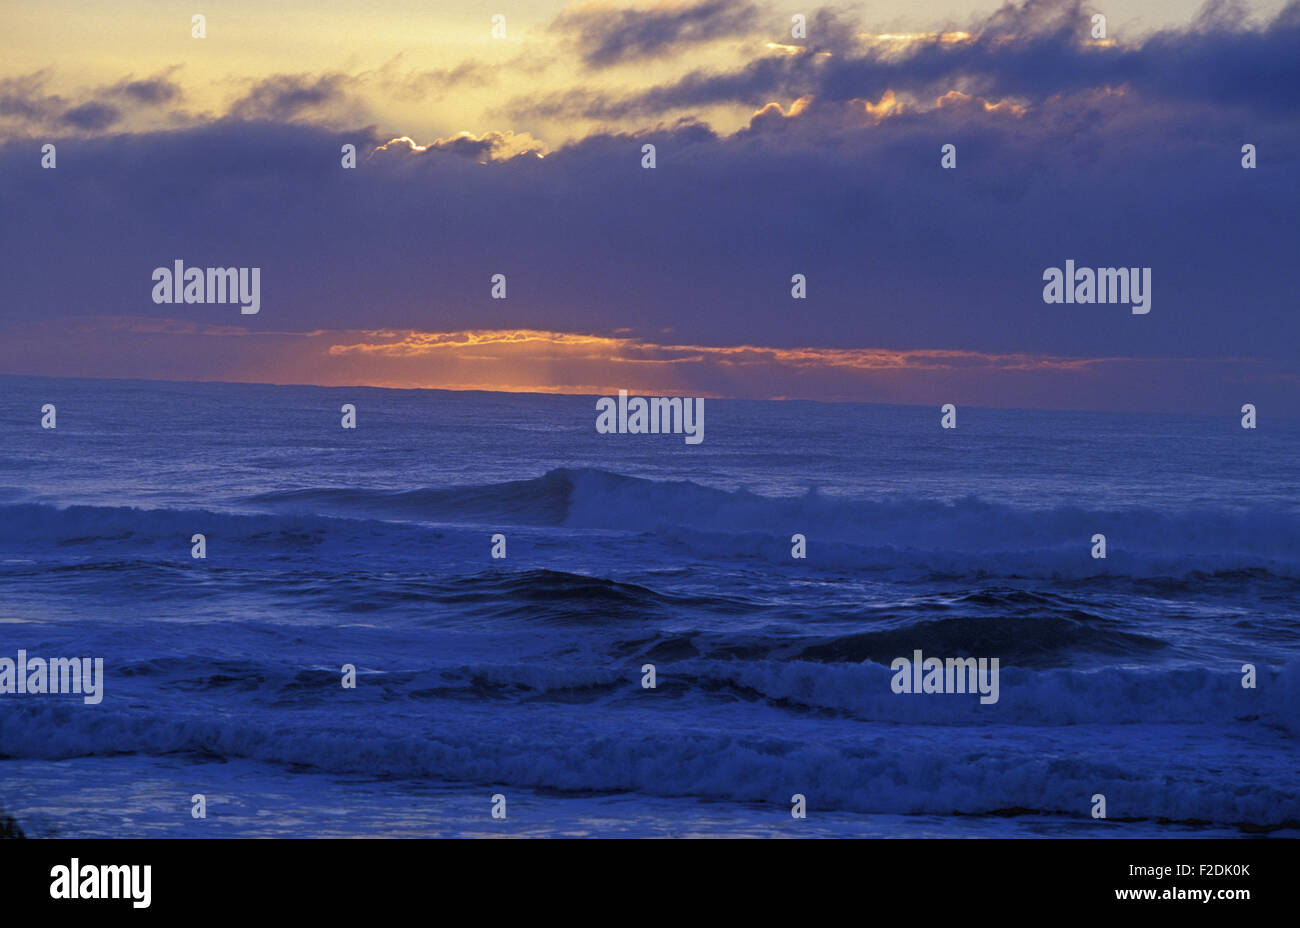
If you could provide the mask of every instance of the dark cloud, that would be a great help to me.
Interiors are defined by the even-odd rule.
[[[126,78],[114,85],[94,88],[81,93],[76,101],[45,91],[49,76],[48,72],[42,71],[33,74],[0,80],[0,127],[11,131],[24,132],[72,128],[89,132],[103,131],[120,123],[128,112],[169,106],[180,102],[183,96],[180,86],[164,74],[145,79]]]
[[[945,41],[937,36],[901,48],[887,43],[861,45],[850,41],[854,28],[833,17],[811,24],[804,52],[763,56],[734,71],[698,70],[672,82],[629,95],[584,91],[521,97],[504,108],[507,113],[555,118],[576,116],[604,120],[651,116],[677,110],[724,104],[760,106],[768,101],[810,95],[830,100],[875,99],[888,90],[932,99],[954,88],[991,97],[1015,97],[1038,102],[1054,94],[1106,86],[1123,86],[1154,96],[1278,111],[1295,109],[1300,100],[1300,2],[1293,0],[1270,23],[1257,28],[1236,6],[1210,3],[1192,26],[1106,46],[1090,41],[1091,8],[1078,0],[1028,0],[1020,5],[1008,4],[991,15],[966,27],[970,41]]]
[[[304,75],[277,75],[259,82],[244,96],[231,105],[227,115],[238,120],[290,121],[303,117],[317,117],[356,105],[350,100],[349,91],[355,79],[347,75],[335,73],[320,76]]]
[[[11,78],[0,79],[0,120],[29,124],[55,120],[65,107],[61,97],[44,93],[44,86],[47,76],[43,71],[32,74]]]
[[[160,313],[148,300],[149,270],[178,257],[195,264],[263,266],[266,309],[249,324],[294,328],[538,326],[579,331],[675,329],[682,342],[729,342],[739,330],[761,343],[1115,354],[1294,356],[1300,325],[1290,307],[1297,284],[1294,155],[1300,148],[1300,128],[1294,120],[1243,127],[1235,115],[1201,107],[1178,111],[1113,92],[1066,94],[1022,115],[959,96],[936,109],[865,122],[856,107],[816,102],[795,116],[769,110],[729,138],[691,121],[641,134],[594,136],[548,155],[479,163],[492,138],[451,140],[421,153],[394,147],[351,172],[339,168],[339,145],[378,146],[383,136],[227,120],[198,130],[79,141],[77,172],[24,181],[36,164],[26,145],[3,148],[6,313],[85,311]],[[1154,267],[1153,315],[1137,318],[1113,307],[1048,307],[1041,302],[1041,271],[1071,258],[1094,264]],[[795,308],[787,291],[792,272],[809,275],[811,299]],[[497,271],[511,275],[510,300],[486,300],[488,278]],[[1259,145],[1260,168],[1247,172],[1238,165],[1243,140]],[[948,141],[959,145],[959,170],[939,169],[939,148]],[[657,145],[657,169],[640,169],[643,143]]]
[[[636,9],[582,6],[564,11],[551,24],[551,30],[572,37],[582,61],[590,68],[603,68],[622,63],[675,54],[689,47],[729,37],[750,34],[758,27],[758,8],[752,4],[735,0],[701,0],[691,5]]]
[[[143,106],[160,106],[181,101],[183,95],[179,85],[164,77],[142,80],[126,80],[115,88],[122,97]]]
[[[91,102],[68,109],[63,113],[61,118],[64,123],[75,128],[89,130],[104,130],[121,119],[121,112],[114,106],[103,103]]]

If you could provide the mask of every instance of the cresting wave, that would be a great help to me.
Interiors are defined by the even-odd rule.
[[[1300,577],[1300,515],[1271,509],[1166,511],[1153,508],[1090,511],[1075,507],[1018,508],[973,497],[947,502],[900,497],[882,500],[849,499],[812,490],[798,497],[764,497],[745,490],[726,491],[686,481],[656,481],[592,469],[557,469],[531,480],[465,487],[396,491],[309,489],[256,496],[253,502],[294,511],[352,513],[371,517],[450,522],[508,520],[516,524],[637,532],[672,532],[703,546],[711,535],[786,538],[795,530],[835,547],[831,553],[839,560],[856,551],[879,552],[885,564],[932,556],[941,567],[946,555],[987,558],[1039,555],[1054,568],[1074,563],[1098,572],[1139,565],[1179,570],[1261,567]],[[1095,532],[1107,533],[1113,553],[1104,563],[1091,561],[1088,541]]]
[[[538,478],[492,484],[404,490],[311,488],[265,493],[229,502],[228,513],[158,509],[13,503],[0,505],[0,543],[42,540],[64,544],[83,538],[134,541],[191,530],[200,515],[236,538],[254,539],[272,532],[310,538],[340,532],[339,520],[384,522],[365,531],[406,544],[414,530],[396,523],[429,523],[500,528],[519,526],[657,534],[704,558],[754,558],[788,564],[791,534],[805,533],[814,552],[806,566],[872,569],[910,568],[960,575],[981,571],[1003,576],[1173,576],[1247,570],[1300,580],[1300,514],[1272,509],[1201,509],[1178,511],[1138,508],[1096,511],[1073,507],[1021,508],[969,496],[949,502],[901,497],[877,500],[851,499],[812,490],[796,497],[764,497],[745,490],[728,491],[685,481],[655,481],[591,469],[555,469]],[[1108,537],[1108,558],[1091,559],[1089,539],[1099,531]],[[233,515],[252,509],[265,515]]]
[[[393,706],[396,694],[419,695],[422,701],[402,700],[423,722],[387,725],[366,705],[353,714],[301,703],[321,687],[261,666],[226,667],[212,685],[248,695],[237,683],[250,673],[264,696],[296,701],[291,724],[257,725],[252,695],[247,712],[160,714],[104,708],[93,713],[50,703],[0,703],[0,743],[9,757],[53,759],[123,753],[238,758],[298,766],[324,773],[483,783],[507,782],[531,788],[620,792],[782,803],[792,783],[809,784],[822,808],[861,812],[976,814],[1014,808],[1080,816],[1080,798],[1098,790],[1145,817],[1272,827],[1300,825],[1300,794],[1295,790],[1294,751],[1267,749],[1248,772],[1219,757],[1207,768],[1197,756],[1211,730],[1264,744],[1280,710],[1294,713],[1300,681],[1296,666],[1268,674],[1269,708],[1253,717],[1233,694],[1231,676],[1204,672],[1023,673],[996,708],[998,725],[1017,725],[1017,735],[990,751],[986,724],[969,724],[961,699],[912,699],[887,693],[865,697],[861,674],[886,678],[885,669],[868,667],[813,674],[797,664],[683,667],[702,686],[762,687],[763,699],[807,705],[854,702],[858,729],[815,730],[817,714],[784,723],[764,708],[764,724],[753,728],[682,727],[671,707],[626,717],[626,730],[587,726],[581,716],[568,716],[564,726],[537,724],[556,704],[525,704],[548,690],[564,705],[578,683],[603,694],[611,680],[548,677],[544,668],[505,665],[450,668],[367,682],[368,698]],[[512,689],[517,710],[463,719],[457,711],[434,711],[430,700],[461,706],[452,689],[472,687],[481,697],[483,682]],[[1156,754],[1188,752],[1173,768]],[[187,673],[186,667],[154,667],[157,673]],[[898,737],[897,722],[908,722],[906,737]]]
[[[684,659],[665,664],[661,691],[650,698],[636,688],[640,662],[562,666],[534,663],[450,663],[419,670],[359,670],[365,681],[345,706],[338,705],[335,691],[338,675],[334,668],[307,669],[264,661],[172,656],[120,663],[114,673],[164,692],[215,693],[245,710],[229,713],[234,719],[273,704],[302,711],[293,728],[346,726],[349,720],[365,725],[401,712],[392,706],[406,704],[427,721],[451,721],[432,708],[462,705],[468,699],[486,699],[517,706],[597,702],[633,708],[651,698],[665,702],[714,700],[719,704],[747,703],[764,710],[765,727],[782,728],[781,712],[797,718],[808,712],[872,723],[973,727],[992,725],[1048,727],[1200,724],[1272,731],[1300,741],[1300,661],[1278,668],[1260,667],[1257,689],[1243,689],[1240,674],[1197,668],[1091,670],[1004,668],[1002,698],[991,706],[960,694],[919,697],[890,691],[891,669],[872,662],[828,666],[806,661]],[[163,742],[117,727],[111,699],[92,713],[73,706],[60,730],[40,730],[44,712],[68,710],[54,701],[13,697],[0,701],[0,745],[7,756],[62,758],[112,751],[154,753],[201,748],[183,740],[195,731],[192,720],[177,721],[177,743]],[[117,699],[136,703],[134,691]]]

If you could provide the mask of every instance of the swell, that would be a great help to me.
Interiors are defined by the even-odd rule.
[[[15,503],[0,504],[0,547],[29,543],[69,546],[98,542],[141,546],[166,536],[169,544],[207,525],[246,546],[312,547],[359,532],[366,534],[366,553],[381,556],[409,544],[418,523],[617,532],[654,536],[680,553],[707,560],[738,560],[790,565],[793,534],[806,537],[808,569],[916,570],[937,578],[985,573],[1002,577],[1109,578],[1196,578],[1232,575],[1300,579],[1300,517],[1278,509],[1201,508],[1179,511],[1139,508],[1096,510],[1057,506],[1029,509],[971,497],[949,501],[900,497],[874,500],[840,498],[818,490],[792,497],[765,497],[743,490],[728,491],[685,481],[655,481],[591,469],[555,469],[538,478],[483,485],[394,491],[359,488],[308,488],[260,494],[230,503],[259,513]],[[1107,536],[1107,558],[1091,558],[1094,534]]]

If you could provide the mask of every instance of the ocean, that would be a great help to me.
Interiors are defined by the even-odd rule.
[[[705,437],[597,434],[595,397],[405,390],[5,377],[0,385],[0,656],[103,658],[102,702],[71,694],[0,693],[0,808],[30,834],[67,836],[570,835],[617,836],[1029,836],[1300,835],[1300,422],[1262,417],[1251,431],[1230,411],[1222,417],[979,409],[959,406],[957,429],[941,429],[938,407],[706,400]],[[895,693],[892,661],[923,656],[999,660],[998,701],[967,693]],[[341,428],[343,403],[355,404],[357,428]],[[41,428],[43,405],[56,406],[57,428]],[[205,535],[206,558],[192,557],[193,535]],[[1096,534],[1106,536],[1106,558],[1092,557]]]

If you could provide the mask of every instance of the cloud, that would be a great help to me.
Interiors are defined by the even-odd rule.
[[[68,125],[81,129],[100,130],[107,128],[120,120],[121,112],[115,107],[108,104],[92,102],[68,109],[61,116],[62,121]]]
[[[542,156],[548,151],[545,144],[526,133],[507,132],[488,132],[480,135],[464,132],[448,138],[441,138],[422,144],[406,136],[396,138],[375,147],[370,157],[394,153],[407,154],[411,153],[440,152],[455,154],[483,163],[493,160],[503,160],[524,155]]]
[[[364,331],[365,341],[349,344],[333,344],[328,351],[332,355],[360,354],[393,358],[435,358],[447,354],[497,360],[513,349],[533,360],[572,359],[576,357],[613,364],[665,364],[708,361],[722,366],[780,366],[795,369],[840,369],[860,372],[909,370],[918,371],[965,370],[973,369],[1078,371],[1105,364],[1143,362],[1139,358],[1069,358],[1021,353],[1002,354],[936,349],[902,351],[873,348],[842,349],[811,346],[784,348],[756,345],[681,345],[631,337],[521,329],[517,330],[467,330],[454,332],[388,331]],[[175,330],[176,323],[170,320],[168,330]],[[1186,363],[1198,363],[1193,359],[1178,359]]]
[[[1089,37],[1091,9],[1079,0],[1027,0],[1019,5],[1009,4],[958,32],[949,31],[907,36],[882,36],[859,32],[839,20],[810,24],[809,42],[761,56],[732,71],[699,68],[673,81],[630,93],[582,89],[521,96],[502,107],[505,113],[612,120],[651,116],[676,110],[725,105],[757,106],[770,99],[811,95],[823,100],[876,99],[886,91],[930,100],[954,89],[991,98],[1017,98],[1038,103],[1056,94],[1121,85],[1154,98],[1194,101],[1276,112],[1293,110],[1300,102],[1300,2],[1293,0],[1269,22],[1257,26],[1246,16],[1210,3],[1194,25],[1100,44]]]
[[[584,4],[564,10],[550,25],[550,30],[568,37],[576,46],[580,58],[587,67],[597,69],[640,60],[677,54],[691,47],[725,38],[750,34],[758,27],[758,8],[752,4],[735,0],[698,0],[698,2],[679,5],[661,5],[650,8],[619,8],[598,4]]]
[[[401,70],[402,56],[398,55],[374,72],[362,75],[364,79],[374,78],[388,95],[403,101],[416,101],[441,98],[453,90],[486,87],[496,83],[499,77],[499,69],[487,63],[471,60],[463,62],[451,67],[419,70],[409,69]]]
[[[153,78],[140,80],[126,79],[111,88],[110,92],[143,106],[159,106],[179,102],[183,97],[182,89],[178,84],[163,75]]]
[[[1171,408],[1169,393],[1181,398],[1193,392],[1221,399],[1225,383],[1256,395],[1269,378],[1254,361],[1238,359],[1069,358],[1018,353],[1002,355],[955,350],[836,349],[815,347],[780,349],[754,345],[682,345],[642,339],[539,330],[392,331],[386,330],[286,332],[204,324],[182,319],[126,317],[78,317],[60,321],[38,320],[10,328],[0,346],[0,370],[70,376],[124,376],[171,379],[492,390],[512,392],[613,394],[622,389],[641,394],[752,398],[844,400],[999,406],[1024,406],[1032,399],[1052,408]],[[1149,388],[1149,395],[1127,396],[1125,381],[1137,378]],[[1281,377],[1283,388],[1294,389],[1295,376]]]
[[[0,79],[0,118],[6,122],[39,123],[54,119],[65,108],[60,96],[44,94],[44,85],[48,76],[44,71],[11,78]]]
[[[183,101],[182,89],[170,77],[172,70],[146,79],[125,78],[115,84],[87,89],[79,93],[76,100],[46,90],[51,74],[45,71],[0,80],[0,135],[16,135],[40,131],[75,130],[98,133],[119,125],[129,114],[167,108]]]
[[[350,92],[356,80],[352,77],[338,72],[324,75],[278,75],[259,81],[243,96],[235,101],[228,109],[227,116],[239,120],[259,120],[286,122],[304,118],[323,120],[346,118],[361,118],[366,109],[355,100]]]

